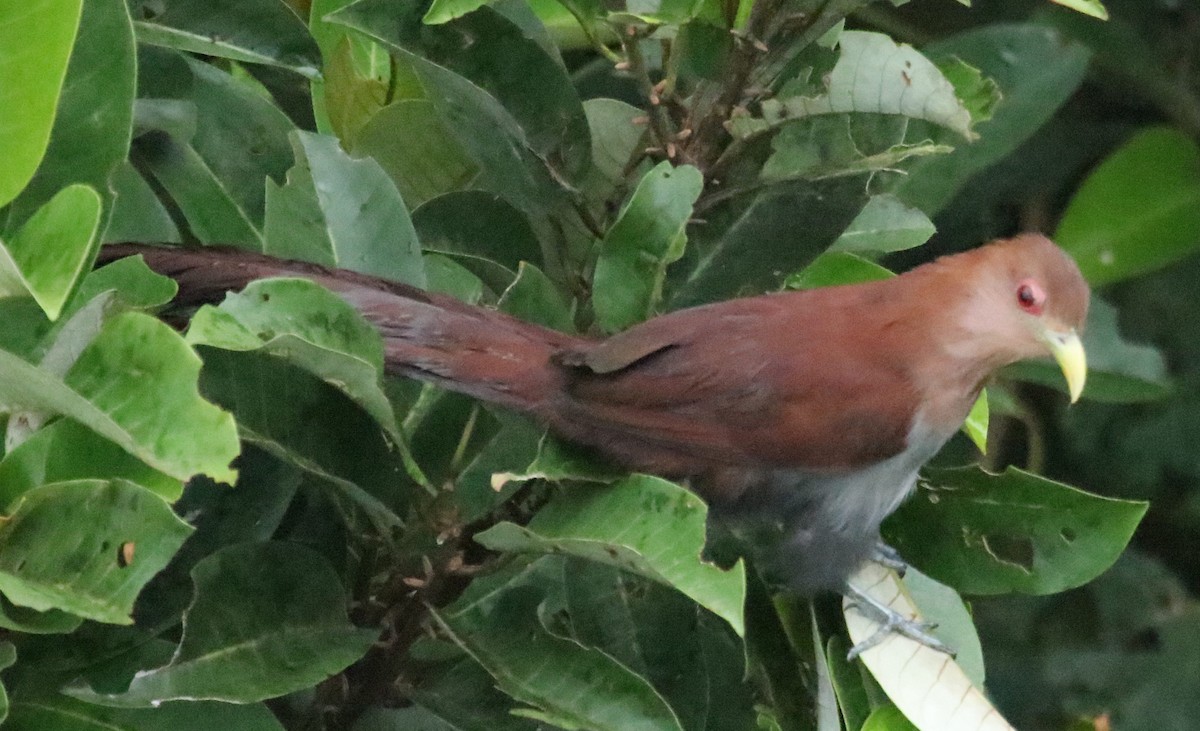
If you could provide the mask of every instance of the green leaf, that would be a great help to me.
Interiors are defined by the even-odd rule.
[[[1100,0],[1051,0],[1054,2],[1065,7],[1067,7],[1089,16],[1103,20],[1108,20],[1109,17],[1108,12]]]
[[[744,631],[742,610],[745,594],[744,568],[740,563],[727,572],[700,559],[704,544],[707,509],[701,499],[683,488],[652,476],[634,475],[607,487],[579,486],[566,488],[524,527],[505,521],[476,536],[476,540],[492,550],[540,553],[564,553],[617,566],[672,586],[725,620],[740,635]]]
[[[972,407],[963,425],[962,429],[982,454],[987,454],[987,440],[990,412],[987,391],[985,390],[978,397]]]
[[[392,508],[403,511],[404,459],[376,420],[344,392],[298,366],[259,351],[238,352],[202,347],[204,366],[200,383],[203,394],[234,413],[241,438],[321,479],[333,488],[333,492],[361,508],[376,528],[388,535],[401,523]]]
[[[633,124],[635,119],[645,114],[644,110],[615,99],[599,98],[585,100],[584,105],[592,143],[592,169],[584,186],[592,200],[607,200],[615,190],[625,182],[626,168],[647,132],[645,126]]]
[[[436,25],[445,23],[465,15],[485,5],[489,4],[489,0],[434,0],[422,19],[425,24]]]
[[[573,313],[552,281],[540,270],[531,264],[521,262],[517,276],[503,294],[497,304],[498,309],[511,314],[521,319],[564,332],[574,332]]]
[[[703,214],[710,224],[692,234],[692,253],[677,266],[690,265],[690,270],[669,299],[672,309],[748,294],[778,289],[788,275],[805,267],[834,242],[863,208],[867,199],[863,175],[818,182],[799,180],[777,184],[734,200],[730,204]],[[705,240],[709,230],[720,237],[716,240]]]
[[[112,214],[109,224],[104,233],[104,243],[127,242],[155,242],[176,244],[182,241],[179,231],[166,208],[142,175],[127,159],[115,169],[112,178],[112,187],[116,198],[112,208]]]
[[[178,287],[175,281],[150,269],[141,255],[124,258],[101,267],[87,274],[74,297],[68,311],[83,306],[97,296],[108,291],[116,292],[122,301],[131,307],[143,309],[155,308],[170,302],[176,295]]]
[[[979,637],[970,612],[960,595],[953,589],[910,567],[901,580],[920,612],[923,619],[933,624],[932,634],[954,650],[954,661],[977,688],[984,689],[985,673],[984,659]]]
[[[110,185],[113,175],[126,160],[129,150],[136,79],[135,48],[132,26],[124,0],[86,0],[81,17],[46,154],[33,178],[10,209],[7,231],[24,221],[64,188],[73,184],[87,185],[99,193],[105,208],[100,227],[104,228],[114,203]],[[38,17],[39,33],[43,19]]]
[[[754,690],[744,677],[744,646],[728,625],[678,592],[640,576],[604,564],[570,557],[560,562],[567,620],[569,637],[601,651],[648,680],[664,696],[685,729],[746,729],[754,727]]]
[[[873,253],[890,253],[912,248],[923,244],[936,232],[936,228],[926,215],[918,209],[907,206],[892,194],[873,195],[862,210],[828,250],[832,252]]]
[[[626,0],[624,10],[612,13],[612,17],[619,22],[627,16],[655,25],[669,24],[674,25],[682,25],[699,14],[703,6],[703,0]]]
[[[483,299],[485,286],[480,278],[452,258],[438,254],[429,253],[422,256],[427,279],[426,291],[449,295],[470,304],[479,304]]]
[[[703,175],[693,166],[674,167],[665,160],[644,176],[602,242],[593,280],[593,302],[599,326],[608,333],[622,330],[649,317],[660,301],[667,266],[682,256],[686,242],[685,228],[692,214],[693,206],[703,187]]]
[[[185,614],[183,638],[169,665],[139,673],[124,694],[104,695],[77,688],[72,695],[105,705],[146,707],[172,700],[217,700],[236,703],[254,702],[307,688],[338,672],[362,656],[376,639],[377,630],[355,628],[347,619],[344,590],[334,570],[319,553],[297,544],[275,542],[229,546],[204,559],[192,569],[196,598]]]
[[[21,495],[43,484],[88,479],[123,479],[150,490],[164,499],[173,502],[182,495],[183,481],[157,471],[107,439],[72,420],[59,420],[37,431],[34,435],[6,454],[0,464],[0,506],[8,506]]]
[[[939,60],[936,64],[941,72],[954,87],[956,95],[971,114],[972,123],[976,124],[990,120],[1002,98],[1002,94],[998,85],[994,80],[983,75],[979,69],[956,57],[953,56]]]
[[[259,350],[283,359],[307,371],[340,390],[357,403],[397,440],[401,438],[392,406],[380,386],[384,365],[383,342],[377,330],[352,307],[336,295],[305,279],[270,279],[253,282],[240,293],[230,293],[219,307],[204,306],[193,318],[185,339],[192,345],[203,345],[237,351]]]
[[[298,131],[292,137],[297,165],[289,172],[287,185],[281,187],[267,182],[266,252],[284,258],[302,259],[333,267],[348,269],[421,287],[425,280],[417,237],[405,205],[394,185],[374,160],[355,160],[342,151],[336,138]]]
[[[282,2],[275,0],[210,0],[198,3],[185,0],[141,0],[134,3],[138,41],[144,43],[243,62],[278,66],[311,78],[319,76],[320,54],[303,21]]]
[[[32,634],[68,634],[78,629],[84,621],[82,617],[59,610],[51,610],[41,612],[17,606],[0,596],[0,626],[17,632]]]
[[[923,120],[949,129],[968,139],[974,139],[971,113],[956,96],[954,86],[930,60],[907,44],[898,44],[884,34],[860,31],[844,31],[839,38],[841,54],[831,73],[823,81],[823,90],[815,96],[787,96],[761,102],[761,119],[735,122],[734,136],[750,136],[788,121],[811,116],[847,113],[868,113],[894,115]]]
[[[130,155],[139,168],[148,171],[178,207],[194,235],[202,242],[236,246],[262,252],[264,245],[262,232],[266,194],[264,179],[282,180],[294,162],[287,135],[295,127],[285,114],[257,90],[211,64],[175,52],[141,45],[139,51],[139,108],[156,105],[172,110],[187,109],[194,115],[194,129],[188,130],[188,116],[178,119],[179,111],[164,121],[170,123],[164,128],[151,126],[146,133],[137,138]]]
[[[201,361],[176,332],[150,316],[129,312],[113,318],[79,356],[62,381],[8,353],[0,351],[0,399],[10,408],[17,407],[40,413],[59,414],[72,418],[112,441],[161,472],[183,480],[201,473],[232,483],[236,473],[227,466],[240,450],[232,417],[199,397],[195,385]]]
[[[861,731],[921,731],[909,721],[897,707],[889,703],[874,710],[862,726]]]
[[[414,209],[440,195],[469,187],[480,171],[462,146],[445,126],[433,102],[426,99],[404,99],[384,107],[363,126],[354,142],[353,153],[357,156],[370,156],[380,165],[396,185],[405,201]]]
[[[518,703],[499,690],[489,673],[469,656],[443,670],[429,673],[420,686],[406,695],[423,707],[398,710],[372,709],[355,726],[356,731],[394,731],[398,729],[411,729],[415,731],[453,731],[457,729],[476,729],[480,731],[541,731],[545,728],[531,720],[512,715]],[[445,720],[444,726],[431,725],[421,726],[421,716],[432,716]],[[423,713],[415,719],[409,716],[414,710],[419,710]]]
[[[388,94],[387,84],[382,79],[360,73],[356,67],[351,38],[343,35],[324,67],[324,83],[321,88],[324,95],[324,103],[332,131],[348,150],[356,144],[361,130],[385,105]]]
[[[51,320],[57,319],[69,295],[86,272],[93,256],[93,248],[100,223],[102,199],[93,189],[83,185],[73,185],[62,190],[36,212],[20,229],[0,254],[0,288],[7,296],[31,295]]]
[[[0,108],[10,110],[0,122],[0,149],[5,150],[5,162],[0,173],[0,207],[12,201],[31,180],[46,151],[82,10],[82,0],[32,0],[22,4],[6,4],[0,11],[0,78],[7,80],[0,90]]]
[[[894,192],[900,199],[932,216],[944,208],[968,180],[981,171],[1006,157],[1043,125],[1080,85],[1087,70],[1090,52],[1083,44],[1066,40],[1060,33],[1037,25],[997,24],[965,32],[931,44],[923,49],[927,56],[938,62],[955,57],[979,70],[998,85],[1003,96],[991,119],[978,123],[976,130],[980,138],[971,144],[957,147],[952,154],[916,161]]]
[[[440,626],[493,676],[502,691],[539,711],[520,713],[568,729],[594,729],[598,731],[682,731],[678,719],[650,683],[599,651],[589,649],[549,633],[538,617],[543,594],[533,586],[516,586],[463,609],[452,615],[433,613]]]
[[[1163,354],[1153,347],[1129,342],[1122,337],[1117,323],[1117,310],[1102,299],[1093,297],[1082,337],[1088,360],[1088,378],[1083,394],[1084,398],[1101,402],[1124,403],[1151,401],[1165,398],[1170,392],[1170,383]],[[1066,385],[1059,368],[1053,362],[1040,360],[1020,363],[1004,371],[1019,379],[1054,387],[1066,394]]]
[[[502,292],[510,286],[522,262],[539,263],[542,257],[539,241],[527,217],[500,196],[483,191],[457,191],[438,196],[413,212],[413,222],[424,249],[451,257],[474,273],[495,292]]]
[[[1049,594],[1080,586],[1107,569],[1123,550],[1147,507],[1146,503],[1105,498],[1013,468],[995,476],[975,468],[927,470],[916,494],[885,525],[885,537],[911,562],[933,578],[965,594],[992,594],[1016,591],[1031,594]]]
[[[446,130],[453,135],[482,173],[482,186],[501,194],[527,213],[542,215],[564,200],[565,191],[559,177],[571,178],[586,168],[590,147],[582,104],[563,68],[517,26],[489,7],[443,26],[423,26],[414,5],[399,17],[389,0],[362,0],[330,16],[330,20],[362,32],[403,55],[426,90],[438,90],[429,96]]]
[[[0,527],[0,590],[15,604],[38,610],[60,609],[92,620],[120,624],[129,624],[134,601],[144,584],[165,567],[192,529],[177,517],[163,500],[146,489],[125,481],[78,480],[39,487],[24,494]]]
[[[849,252],[826,252],[818,257],[801,271],[788,277],[784,284],[785,288],[802,290],[882,280],[895,276],[893,272],[874,262]]]
[[[1200,249],[1200,147],[1188,134],[1169,128],[1149,128],[1137,134],[1097,167],[1086,179],[1068,205],[1055,234],[1055,240],[1075,258],[1088,281],[1095,287],[1158,269]]]

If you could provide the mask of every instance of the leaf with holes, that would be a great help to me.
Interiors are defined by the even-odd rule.
[[[1127,544],[1147,508],[1147,503],[1102,497],[1014,468],[995,475],[975,467],[926,470],[915,495],[885,524],[884,537],[921,571],[965,594],[995,594],[1002,593],[1051,594],[1083,585],[1111,566]]]
[[[377,637],[377,630],[355,628],[347,619],[344,590],[330,563],[314,550],[296,544],[278,543],[238,544],[221,550],[200,561],[191,572],[196,588],[195,600],[184,615],[184,633],[179,646],[169,665],[138,673],[124,694],[100,695],[78,687],[73,695],[107,705],[144,707],[175,699],[253,702],[306,688],[339,671],[363,655]]]
[[[846,113],[861,113],[895,115],[927,121],[953,131],[967,139],[974,139],[971,112],[959,99],[952,83],[929,59],[907,44],[898,44],[885,34],[860,31],[844,31],[839,40],[841,55],[825,81],[823,92],[812,96],[800,95],[763,101],[761,119],[734,120],[734,136],[750,136],[792,120],[812,116]]]
[[[13,604],[41,611],[57,609],[101,622],[128,624],[137,593],[156,574],[164,567],[192,531],[162,499],[148,490],[122,480],[81,480],[45,485],[25,493],[0,528],[0,589]]]

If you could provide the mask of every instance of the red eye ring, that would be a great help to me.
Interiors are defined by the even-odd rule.
[[[1017,292],[1017,301],[1020,307],[1027,312],[1034,315],[1041,315],[1045,300],[1045,294],[1039,285],[1034,280],[1024,280],[1018,285]]]

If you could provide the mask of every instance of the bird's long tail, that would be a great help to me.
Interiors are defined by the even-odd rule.
[[[560,349],[581,343],[578,338],[523,321],[500,312],[388,280],[302,262],[286,261],[233,249],[217,248],[168,248],[124,243],[103,248],[100,263],[140,254],[152,270],[176,280],[180,288],[175,303],[186,308],[221,301],[227,292],[240,290],[253,280],[271,277],[298,277],[312,280],[339,295],[379,329],[384,340],[387,371],[420,379],[504,406],[548,418],[565,387],[562,371],[551,359]]]

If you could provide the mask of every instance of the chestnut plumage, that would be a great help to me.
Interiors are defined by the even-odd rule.
[[[553,331],[492,310],[368,276],[222,249],[171,249],[125,245],[107,248],[104,259],[142,253],[150,267],[179,281],[182,304],[215,301],[255,279],[273,276],[307,276],[337,293],[378,327],[384,339],[388,370],[531,414],[560,436],[587,446],[628,468],[686,481],[714,505],[714,513],[758,549],[752,551],[770,575],[800,592],[836,588],[871,551],[881,522],[911,490],[919,469],[961,425],[988,376],[999,367],[1031,356],[1054,355],[1067,376],[1073,400],[1082,389],[1085,367],[1077,333],[1085,320],[1090,291],[1072,260],[1044,236],[1027,234],[935,261],[884,281],[739,299],[668,313],[608,338],[595,340]]]

